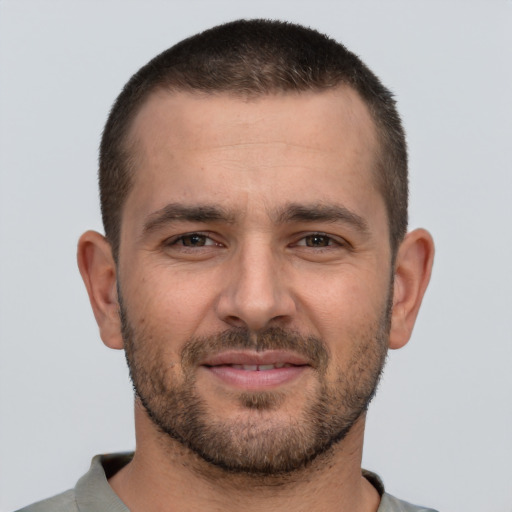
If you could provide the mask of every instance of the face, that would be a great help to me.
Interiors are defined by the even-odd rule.
[[[157,429],[185,445],[207,461],[230,470],[257,473],[280,473],[296,470],[343,439],[366,408],[374,392],[387,350],[391,293],[391,255],[384,202],[373,181],[377,144],[374,126],[364,104],[352,90],[344,88],[329,92],[276,95],[247,101],[226,95],[208,96],[160,92],[152,95],[136,118],[130,135],[138,158],[133,187],[124,206],[118,274],[118,285],[126,353],[137,394]]]

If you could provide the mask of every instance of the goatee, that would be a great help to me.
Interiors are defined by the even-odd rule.
[[[367,327],[367,332],[359,333],[358,339],[339,340],[355,347],[349,360],[334,372],[329,352],[322,340],[278,327],[272,327],[256,334],[244,329],[232,329],[210,336],[190,339],[184,345],[178,362],[171,364],[166,360],[163,349],[165,342],[157,340],[144,329],[137,330],[130,323],[121,301],[120,306],[126,357],[135,392],[148,415],[159,430],[191,450],[205,461],[230,472],[258,475],[282,475],[301,469],[343,439],[367,408],[374,395],[386,358],[389,327],[389,312],[385,311],[377,325]],[[287,394],[283,391],[238,392],[236,400],[243,413],[228,420],[211,408],[201,396],[196,383],[198,365],[204,358],[222,351],[243,349],[260,350],[289,350],[303,356],[314,370],[315,382],[302,397],[301,409],[286,419],[277,421],[271,411],[277,411],[286,404]]]

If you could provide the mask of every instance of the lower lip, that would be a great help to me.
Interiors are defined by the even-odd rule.
[[[205,369],[225,383],[236,387],[248,390],[260,390],[274,388],[288,383],[294,380],[307,370],[308,366],[293,366],[259,371],[236,369],[230,366],[222,366],[204,366]]]

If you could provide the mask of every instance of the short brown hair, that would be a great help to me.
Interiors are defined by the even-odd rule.
[[[212,28],[182,41],[154,58],[131,77],[114,103],[104,129],[100,149],[99,179],[102,216],[106,235],[112,246],[114,255],[117,260],[119,249],[122,209],[131,186],[131,177],[135,167],[133,150],[128,139],[128,133],[134,119],[144,102],[153,91],[160,88],[173,91],[223,92],[250,97],[280,92],[320,91],[346,84],[356,90],[369,109],[376,126],[380,144],[376,179],[387,208],[391,247],[394,254],[407,229],[408,186],[407,155],[405,136],[392,94],[356,55],[334,40],[314,30],[286,22],[263,20],[238,20]]]

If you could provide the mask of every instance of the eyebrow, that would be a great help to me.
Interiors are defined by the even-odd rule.
[[[329,223],[340,222],[348,224],[364,234],[368,234],[370,232],[368,224],[364,218],[347,208],[341,205],[321,204],[304,205],[300,204],[290,203],[283,208],[278,210],[274,215],[276,223],[307,222],[325,222]]]
[[[234,216],[223,208],[215,205],[186,205],[178,203],[171,203],[160,209],[150,215],[144,224],[143,231],[146,235],[174,221],[197,222],[205,223],[215,221],[219,222],[234,223]]]
[[[271,218],[277,224],[287,224],[295,222],[311,223],[316,222],[325,222],[330,223],[341,222],[352,226],[363,234],[368,234],[370,230],[368,224],[364,218],[342,205],[322,204],[315,204],[307,205],[291,203],[271,212]],[[206,223],[211,222],[220,222],[232,224],[237,220],[235,214],[217,205],[204,204],[200,205],[187,205],[179,203],[171,203],[149,215],[144,224],[143,233],[148,234],[170,223],[177,221]]]

